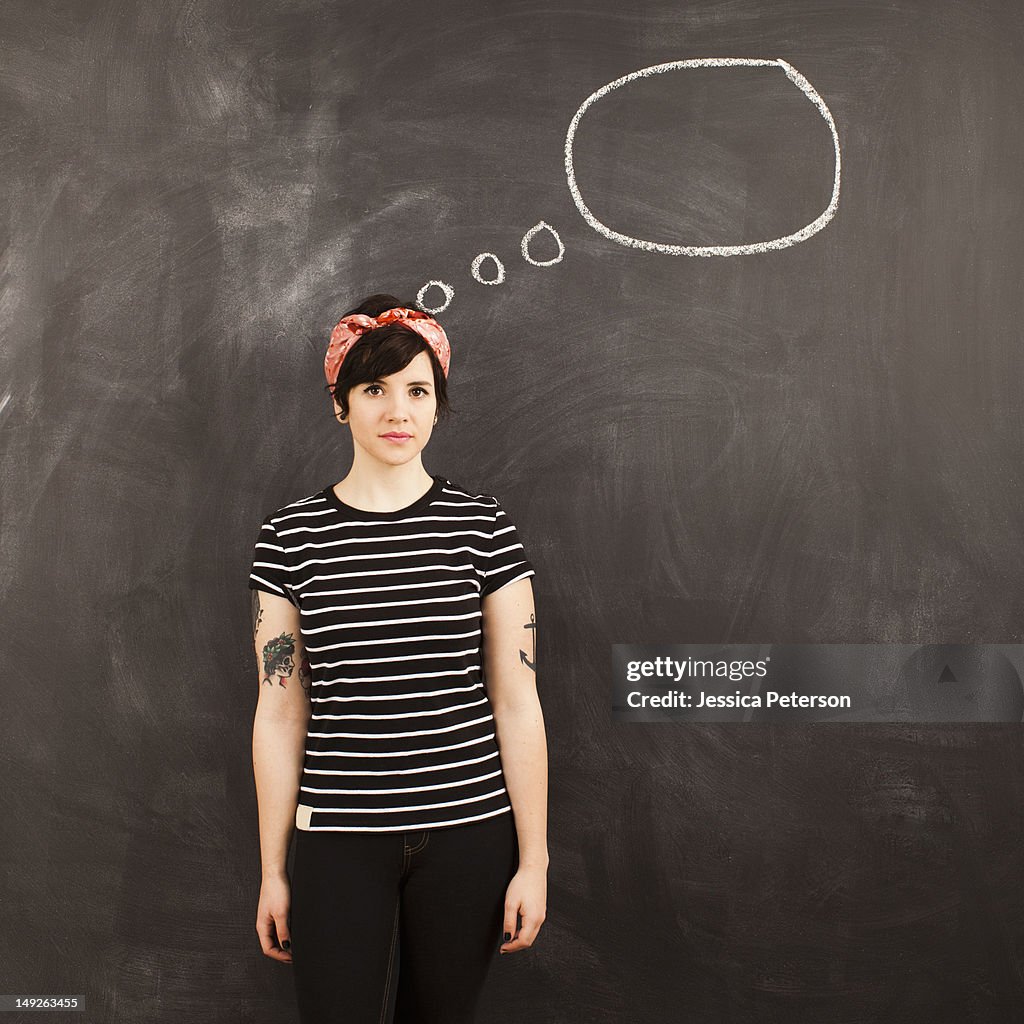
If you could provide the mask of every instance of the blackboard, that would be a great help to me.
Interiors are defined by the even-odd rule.
[[[249,730],[257,693],[245,575],[262,515],[345,475],[350,455],[323,391],[322,358],[331,325],[362,296],[381,289],[439,306],[453,346],[450,392],[457,415],[434,435],[424,466],[502,498],[537,569],[539,676],[551,754],[549,910],[540,941],[491,979],[482,1018],[545,1021],[1018,1021],[1022,982],[1022,737],[1018,725],[624,725],[611,722],[607,671],[610,643],[1016,643],[1024,636],[1020,385],[1022,366],[1022,10],[1004,1],[579,3],[85,2],[5,5],[2,16],[3,330],[0,425],[4,706],[3,993],[84,993],[89,1021],[295,1020],[290,977],[260,954],[254,930],[259,867]],[[568,127],[588,96],[640,68],[723,57],[775,64],[699,65],[641,77],[600,97],[579,120],[571,151],[576,188],[594,217],[627,237],[681,247],[726,247],[788,237],[835,205],[826,223],[794,244],[733,255],[661,252],[608,238],[583,217],[567,176]],[[839,193],[831,125],[779,62],[801,74],[828,107],[842,155]]]

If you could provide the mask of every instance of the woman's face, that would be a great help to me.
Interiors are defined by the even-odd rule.
[[[375,459],[389,465],[402,465],[416,458],[426,445],[431,435],[437,406],[430,355],[420,351],[402,371],[373,382],[360,384],[350,389],[348,395],[349,415],[347,421],[352,431],[353,443]],[[335,413],[341,412],[335,400]]]

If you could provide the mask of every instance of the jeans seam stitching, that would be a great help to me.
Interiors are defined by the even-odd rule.
[[[388,961],[388,969],[384,989],[380,1016],[379,1021],[383,1024],[385,1017],[387,1006],[393,967],[394,950],[398,932],[400,903],[396,902],[395,917],[391,944]]]

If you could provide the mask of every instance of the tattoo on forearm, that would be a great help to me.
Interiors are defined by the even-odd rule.
[[[529,623],[524,623],[523,628],[531,631],[532,647],[532,660],[529,659],[525,651],[520,648],[520,653],[521,661],[532,671],[536,672],[536,628],[535,615],[531,613]]]
[[[258,590],[251,589],[252,601],[251,607],[252,611],[253,633],[254,641],[262,619],[262,610]]]
[[[300,683],[304,691],[309,692],[312,679],[311,667],[308,659],[304,652],[299,669],[299,677]]]
[[[264,677],[262,682],[273,685],[274,676],[278,677],[279,685],[286,688],[285,680],[291,677],[294,667],[295,640],[291,633],[283,633],[271,640],[264,646],[262,654]]]

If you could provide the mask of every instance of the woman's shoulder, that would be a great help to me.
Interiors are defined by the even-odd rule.
[[[444,476],[444,493],[453,497],[460,499],[461,503],[493,507],[497,505],[497,499],[492,493],[470,486],[465,486]]]
[[[289,520],[307,514],[320,508],[326,508],[328,504],[325,493],[326,487],[275,508],[264,516],[264,522],[276,526],[280,522]]]

